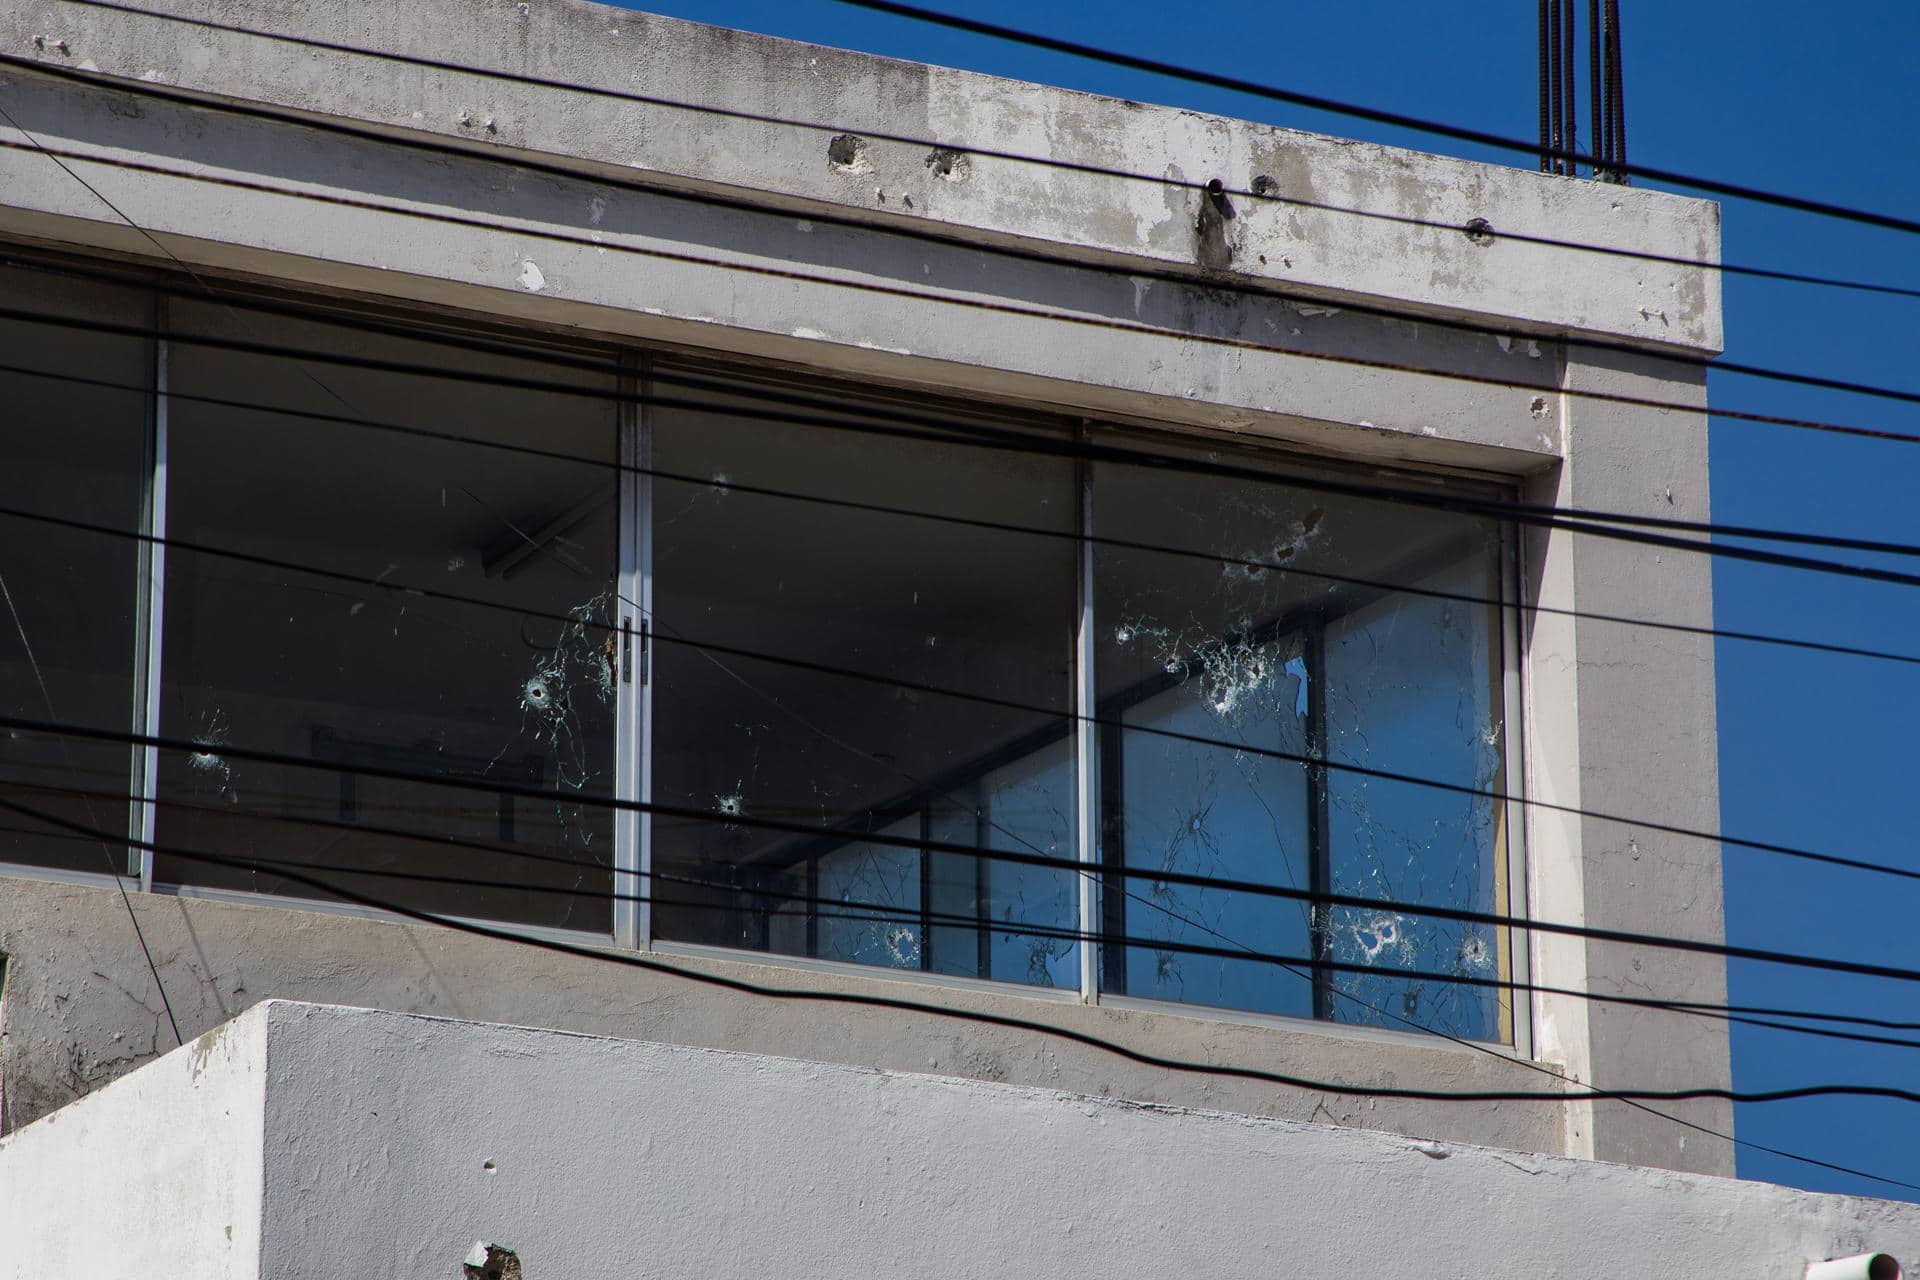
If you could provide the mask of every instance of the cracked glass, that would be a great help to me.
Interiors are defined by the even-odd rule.
[[[1256,467],[1266,478],[1091,463],[1096,915],[1080,920],[1078,872],[1017,860],[1078,856],[1074,699],[1081,486],[1071,459],[962,444],[978,430],[1046,444],[1073,438],[1063,425],[794,380],[750,384],[802,402],[768,405],[743,376],[688,365],[648,413],[654,613],[639,678],[652,677],[651,794],[686,813],[652,820],[654,937],[1057,989],[1078,986],[1081,930],[1096,931],[1105,994],[1510,1042],[1514,1013],[1505,992],[1456,980],[1511,980],[1517,941],[1505,930],[1438,919],[1421,906],[1511,912],[1505,782],[1503,543],[1492,521],[1339,493],[1286,478],[1355,479],[1266,455],[1152,442],[1154,451]],[[624,677],[612,624],[642,612],[618,594],[617,380],[368,331],[173,302],[172,330],[576,385],[584,396],[171,343],[161,667],[160,732],[193,745],[159,753],[159,883],[325,897],[275,868],[429,911],[605,933],[611,929],[617,683]],[[155,353],[145,340],[4,321],[10,413],[0,437],[0,506],[101,524],[91,532],[0,514],[0,701],[7,713],[120,730],[140,723],[144,594],[142,528]],[[109,832],[125,832],[139,763],[127,747],[0,736],[0,794]],[[137,325],[154,320],[151,295],[0,270],[0,293],[25,305]],[[101,871],[103,843],[0,816],[0,860]],[[872,433],[770,421],[782,413],[863,420]],[[1316,891],[1379,899],[1376,907],[1312,907]],[[314,759],[306,766],[249,760],[249,749]],[[557,459],[485,447],[489,442],[559,452]]]
[[[1511,1038],[1511,1014],[1493,990],[1443,981],[1446,976],[1508,977],[1504,932],[1436,920],[1401,907],[1314,909],[1313,891],[1493,912],[1506,910],[1505,840],[1493,799],[1388,781],[1360,770],[1420,775],[1472,791],[1503,790],[1500,609],[1417,593],[1499,599],[1501,548],[1492,522],[1281,483],[1286,468],[1254,456],[1251,465],[1275,468],[1275,480],[1229,478],[1102,463],[1094,469],[1094,533],[1132,546],[1094,546],[1102,880],[1101,988],[1114,994],[1403,1029],[1420,1027],[1485,1041]],[[1190,875],[1281,888],[1295,897],[1180,882]]]
[[[169,535],[184,542],[167,554],[161,720],[163,735],[192,741],[196,749],[161,754],[159,843],[283,866],[362,894],[442,913],[607,933],[611,928],[612,813],[615,736],[616,513],[618,414],[613,399],[258,355],[176,340],[170,347]],[[182,337],[232,338],[613,393],[615,378],[359,330],[179,302],[171,326]],[[160,856],[154,875],[167,883],[315,897],[326,893],[270,870]],[[228,746],[316,759],[346,770],[256,762],[228,752]],[[530,445],[566,458],[509,452],[486,444]],[[402,426],[403,432],[363,428],[343,419]],[[269,404],[269,412],[196,398]]]
[[[23,514],[0,514],[0,714],[124,733],[135,725],[138,588],[142,548],[134,537],[142,522],[152,345],[143,338],[19,320],[0,320],[0,402],[0,507]],[[0,798],[118,838],[129,831],[130,748],[123,744],[54,737],[0,729]],[[125,326],[150,327],[154,313],[150,294],[28,270],[0,268],[0,299],[10,308]],[[0,812],[0,861],[97,873],[138,870],[138,858],[121,839],[100,841],[11,812]],[[35,515],[99,526],[98,530],[53,525]]]
[[[1058,458],[764,421],[724,386],[706,392],[666,386],[662,395],[711,402],[713,409],[657,408],[649,421],[654,458],[654,799],[703,812],[652,823],[656,937],[1043,986],[1078,985],[1076,873],[973,855],[973,848],[1070,859],[1076,856],[1071,660],[1077,556],[1073,465]],[[781,383],[783,392],[831,398],[774,411],[857,417],[890,426],[889,402]],[[1045,426],[995,420],[991,429],[1062,438]],[[1052,538],[982,528],[981,520],[1037,527]],[[818,834],[766,829],[754,820],[804,824]],[[981,422],[945,414],[962,431]],[[942,412],[915,402],[916,417]]]

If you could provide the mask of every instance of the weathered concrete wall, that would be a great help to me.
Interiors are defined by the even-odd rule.
[[[1571,667],[1578,684],[1578,806],[1703,832],[1720,827],[1712,638],[1584,621],[1580,625]],[[1584,353],[1567,370],[1569,388],[1700,406],[1695,412],[1600,405],[1570,395],[1564,404],[1569,459],[1560,471],[1558,502],[1590,509],[1703,521],[1710,519],[1704,368],[1652,358]],[[1591,926],[1718,942],[1724,937],[1719,845],[1586,817],[1574,837],[1580,847],[1582,918]],[[1555,533],[1545,554],[1569,559],[1578,606],[1588,612],[1630,616],[1654,613],[1664,621],[1712,626],[1710,559]],[[1653,1088],[1686,1088],[1730,1077],[1729,1044],[1722,1024],[1618,1005],[1586,1003],[1593,1081],[1631,1079]],[[1584,946],[1587,990],[1721,1005],[1727,999],[1724,966],[1675,953],[1591,941]],[[1729,1154],[1728,1146],[1621,1103],[1597,1103],[1593,1153],[1601,1159],[1710,1169]],[[1730,1103],[1661,1104],[1659,1109],[1723,1132],[1733,1132]]]
[[[1679,1275],[1799,1280],[1808,1262],[1873,1250],[1920,1262],[1920,1207],[1633,1167],[970,1081],[336,1008],[277,1003],[257,1008],[223,1033],[250,1062],[214,1086],[168,1064],[205,1054],[197,1044],[82,1105],[136,1111],[125,1095],[171,1117],[204,1097],[230,1098],[236,1112],[263,1105],[259,1124],[121,1131],[99,1153],[134,1180],[179,1157],[260,1170],[258,1275],[275,1279],[454,1274],[478,1241],[513,1250],[526,1277],[821,1275],[1174,1275],[1203,1264],[1208,1276],[1541,1275],[1573,1280]],[[101,1243],[84,1274],[103,1280],[211,1270],[201,1248],[167,1257],[152,1239],[197,1241],[221,1224],[214,1202],[168,1206],[181,1223],[97,1230],[85,1196],[97,1174],[49,1163],[65,1114],[0,1148],[0,1175],[62,1197],[51,1218],[21,1220],[12,1198],[0,1199],[8,1259],[33,1258],[55,1231],[91,1232]],[[6,1275],[79,1274],[21,1267]]]
[[[9,0],[14,32],[43,31],[47,45],[23,50],[40,61],[430,134],[486,150],[556,155],[670,184],[748,194],[756,203],[853,213],[865,222],[934,225],[971,239],[1039,244],[1068,257],[1153,263],[1267,283],[1315,296],[1375,301],[1437,314],[1503,318],[1538,331],[1625,335],[1649,343],[1713,352],[1720,344],[1717,273],[1688,264],[1718,260],[1718,218],[1713,204],[1648,191],[1610,187],[735,32],[572,0],[424,0],[401,8],[369,2],[291,7],[262,0],[159,0],[147,8],[264,32],[653,98],[648,105],[40,0]],[[1215,178],[1237,194],[1209,237],[1200,186]],[[1677,258],[1680,265],[1523,242],[1516,235]],[[1495,230],[1491,245],[1464,232],[1476,217]]]
[[[0,1141],[0,1276],[10,1280],[187,1275],[214,1280],[252,1280],[260,1274],[267,1061],[265,1019],[223,1026],[142,1070]]]
[[[419,153],[57,81],[7,68],[0,75],[10,115],[169,250],[192,265],[512,320],[667,343],[1101,416],[1121,416],[1274,437],[1316,449],[1508,470],[1541,469],[1558,456],[1558,423],[1534,401],[1557,384],[1563,349],[1554,340],[1514,340],[1216,289],[1095,272],[1067,261],[1034,261],[751,210],[721,210],[585,179],[533,178],[486,159],[424,161]],[[0,231],[155,257],[153,244],[66,172],[30,149],[0,149]],[[136,162],[134,171],[75,157]]]
[[[1531,1150],[1559,1150],[1558,1103],[1475,1105],[1400,1103],[1297,1091],[1266,1084],[1163,1071],[1058,1038],[917,1013],[750,996],[692,983],[672,970],[719,974],[791,990],[855,992],[1001,1014],[1086,1033],[1166,1057],[1237,1065],[1366,1087],[1395,1081],[1436,1088],[1553,1090],[1555,1081],[1506,1058],[1403,1035],[1272,1025],[1083,1005],[1072,997],[1044,997],[737,961],[658,956],[663,973],[358,916],[160,895],[133,899],[170,1001],[188,1039],[269,998],[322,1001],[914,1071],[929,1071],[1143,1101],[1340,1123]],[[0,949],[12,957],[5,995],[4,1085],[10,1128],[44,1115],[172,1047],[171,1033],[117,893],[107,887],[0,879]]]
[[[1585,332],[1698,356],[1720,342],[1715,272],[1464,236],[1460,223],[1710,262],[1718,252],[1712,204],[1416,155],[729,33],[585,4],[436,0],[408,7],[174,0],[178,13],[814,120],[817,130],[620,104],[36,0],[0,0],[14,30],[46,34],[43,62],[472,143],[466,160],[167,103],[0,64],[0,89],[14,118],[138,223],[140,232],[11,129],[0,128],[0,233],[165,263],[148,234],[197,269],[430,311],[739,355],[805,369],[1106,418],[1257,435],[1315,451],[1459,467],[1514,479],[1540,500],[1705,517],[1705,413],[1641,410],[1569,394],[1591,389],[1699,404],[1698,365],[1596,352],[1564,339]],[[971,1075],[1297,1118],[1330,1117],[1416,1134],[1730,1172],[1731,1148],[1633,1110],[1559,1107],[1385,1107],[1173,1079],[1040,1039],[866,1011],[835,1014],[692,991],[674,980],[332,915],[140,898],[190,1033],[270,993]],[[1716,824],[1711,647],[1599,621],[1532,618],[1520,656],[1527,711],[1515,729],[1531,794],[1557,803],[1712,828]],[[113,1076],[161,1045],[145,972],[111,891],[6,882],[0,944],[16,958],[5,1006],[7,1105],[17,1123]],[[1530,908],[1541,918],[1719,937],[1718,851],[1534,809],[1526,818]],[[1175,1051],[1353,1081],[1549,1086],[1547,1077],[1482,1055],[1331,1029],[1256,1027],[1003,995],[926,989],[929,1001],[979,1001]],[[1534,1007],[1535,1054],[1602,1086],[1726,1083],[1725,1035],[1707,1023],[1544,998]],[[1522,597],[1556,606],[1689,622],[1712,619],[1705,562],[1559,535],[1527,540]],[[1725,979],[1716,962],[1534,938],[1535,973],[1546,983],[1716,999]],[[1199,262],[1199,190],[996,160],[991,149],[1243,186],[1266,174],[1281,200],[1235,199],[1225,265]],[[922,130],[973,145],[962,182],[913,147],[872,138],[858,162],[828,163],[832,137]],[[1340,309],[1354,299],[1518,330],[1478,334]],[[897,983],[713,962],[781,982],[900,992]],[[724,190],[744,205],[716,211],[675,197],[689,188]],[[578,176],[527,174],[492,153],[536,155]],[[951,243],[931,244],[888,231],[906,222],[935,224]],[[1093,271],[1094,262],[1180,273],[1178,281]],[[984,250],[1013,240],[1041,253],[1016,260]],[[1254,297],[1216,287],[1226,278],[1276,291]],[[1705,1104],[1687,1116],[1719,1127],[1726,1110]]]

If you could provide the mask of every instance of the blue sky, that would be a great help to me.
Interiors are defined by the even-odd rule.
[[[1630,158],[1644,164],[1909,216],[1920,213],[1920,177],[1909,132],[1920,102],[1910,58],[1920,43],[1920,5],[1882,0],[1844,6],[1845,20],[1779,0],[1697,0],[1661,6],[1622,0]],[[940,0],[951,11],[1286,88],[1524,138],[1536,132],[1534,6],[1346,0],[1341,5],[1226,1],[1209,6]],[[1911,777],[1920,668],[1721,642],[1717,651],[1723,831],[1919,868],[1920,791]],[[1525,160],[866,13],[827,0],[650,0],[635,7],[749,30],[1502,163]],[[1906,489],[1920,473],[1920,448],[1718,420],[1710,427],[1715,519],[1920,542],[1920,520]],[[1920,967],[1914,932],[1920,886],[1728,849],[1725,874],[1730,942]],[[1729,360],[1920,390],[1914,337],[1920,302],[1727,276],[1723,291]],[[1718,626],[1920,653],[1920,591],[1717,561],[1714,606]],[[1920,239],[1732,201],[1724,205],[1724,260],[1920,287]],[[1920,1183],[1920,1105],[1820,1100],[1741,1108],[1736,1123],[1743,1138]],[[1878,1048],[1735,1027],[1735,1086],[1754,1089],[1820,1081],[1920,1085],[1920,1050]],[[1920,987],[1735,963],[1730,971],[1731,999],[1920,1021]],[[1887,427],[1920,436],[1920,408],[1714,374],[1709,393],[1717,406]],[[1817,1189],[1918,1199],[1911,1193],[1744,1148],[1740,1175]]]

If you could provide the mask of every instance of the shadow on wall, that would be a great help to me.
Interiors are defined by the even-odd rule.
[[[4,951],[0,951],[0,1137],[12,1132],[11,1113],[7,1100],[6,1081],[7,1048],[5,1025],[5,1013],[7,993],[7,981],[9,970],[9,957]]]

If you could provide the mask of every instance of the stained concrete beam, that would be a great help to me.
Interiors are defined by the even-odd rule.
[[[760,208],[847,216],[865,225],[925,228],[965,243],[1033,246],[1068,260],[1170,269],[1202,281],[1234,281],[1309,299],[1385,306],[1415,314],[1498,321],[1538,335],[1586,335],[1708,355],[1721,349],[1718,205],[1706,201],[1455,159],[733,31],[574,0],[438,0],[289,6],[269,0],[154,0],[147,7],[189,22],[43,0],[6,0],[0,26],[36,62],[443,139],[482,152],[556,160],[583,172],[724,195]]]

